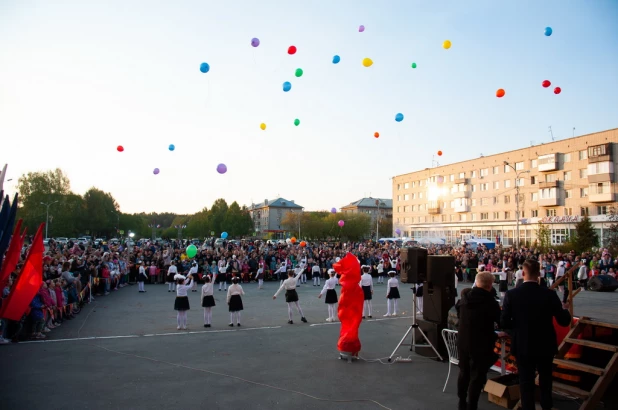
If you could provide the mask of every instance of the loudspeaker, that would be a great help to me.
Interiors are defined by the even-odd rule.
[[[455,259],[453,256],[443,255],[432,255],[427,258],[427,277],[426,281],[431,283],[435,287],[448,287],[455,288]]]
[[[600,275],[591,277],[588,281],[588,286],[589,290],[601,292],[612,292],[618,289],[618,281],[612,277],[608,275]]]
[[[427,260],[428,252],[426,248],[407,247],[400,249],[400,255],[401,267],[400,278],[402,283],[423,283],[427,278]]]
[[[425,282],[423,288],[423,317],[425,320],[446,325],[448,317],[448,311],[455,305],[456,293],[456,289],[452,286],[435,287],[431,282]]]
[[[448,353],[441,334],[442,330],[446,328],[446,325],[441,323],[436,323],[420,319],[416,321],[419,327],[425,334],[431,343],[445,360],[448,358]],[[418,347],[417,345],[416,353],[425,357],[436,357],[435,353],[430,346],[424,346]],[[416,341],[417,344],[422,344],[426,343],[420,332],[416,329],[414,329]]]

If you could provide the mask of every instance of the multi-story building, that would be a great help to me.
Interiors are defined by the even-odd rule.
[[[393,224],[402,230],[404,236],[441,238],[453,244],[470,235],[510,245],[514,243],[518,226],[521,243],[534,242],[540,221],[551,230],[551,244],[563,244],[582,216],[589,216],[601,239],[604,228],[608,227],[608,209],[616,200],[618,144],[618,128],[596,133],[538,145],[443,166],[439,166],[393,177]]]
[[[260,237],[272,232],[275,238],[283,238],[285,229],[282,229],[281,222],[287,214],[296,212],[300,215],[304,207],[297,204],[292,200],[287,200],[283,198],[279,198],[272,200],[265,199],[261,204],[253,204],[248,207],[251,217],[254,223],[254,228],[257,236]]]
[[[367,235],[373,235],[378,226],[378,220],[380,225],[387,224],[383,226],[389,226],[389,231],[391,230],[392,224],[392,205],[393,201],[390,199],[374,198],[368,197],[370,198],[363,198],[342,207],[341,212],[345,214],[348,213],[361,213],[368,214],[371,218],[371,228]]]

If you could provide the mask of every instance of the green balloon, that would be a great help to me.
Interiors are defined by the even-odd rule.
[[[299,119],[295,119],[294,121],[294,125],[297,126],[300,124],[300,120]]]
[[[411,67],[414,69],[415,68],[417,68],[417,64],[416,63],[412,63]]]
[[[195,245],[189,245],[186,250],[186,253],[189,258],[193,258],[195,257],[197,253],[197,249]]]
[[[295,74],[296,77],[301,77],[303,74],[303,70],[301,68],[297,68],[299,69],[296,69]]]

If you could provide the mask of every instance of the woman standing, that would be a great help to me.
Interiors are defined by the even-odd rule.
[[[232,327],[234,326],[234,318],[237,326],[240,327],[240,323],[241,311],[243,310],[242,295],[245,295],[241,285],[238,284],[239,280],[236,276],[232,280],[232,285],[228,288],[227,295],[227,303],[229,306],[230,318],[230,322],[229,326]]]
[[[202,306],[204,309],[204,327],[211,327],[212,312],[211,308],[215,306],[215,302],[213,294],[213,286],[210,275],[206,275],[203,277],[205,283],[202,288]]]

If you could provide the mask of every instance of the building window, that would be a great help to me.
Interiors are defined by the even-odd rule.
[[[471,200],[471,205],[472,207],[476,206],[477,202],[478,201],[474,198],[472,199]]]
[[[536,168],[537,166],[537,159],[532,159],[531,162],[531,168]]]
[[[495,175],[499,174],[499,166],[494,166],[492,172]]]
[[[571,171],[565,171],[563,174],[563,180],[566,181],[570,181],[571,179]]]
[[[476,170],[472,170],[474,171],[471,171],[471,178],[476,178],[477,175]]]
[[[499,219],[499,212],[493,212],[493,219],[495,220]]]
[[[457,215],[453,214],[451,214],[450,217],[450,221],[452,222],[456,221],[456,219]]]
[[[408,194],[404,194],[404,201],[408,201],[410,199],[410,195]]]
[[[589,211],[588,207],[581,207],[580,210],[580,216],[589,216]]]
[[[419,199],[422,199],[423,198],[423,194],[421,191],[419,194]]]
[[[510,211],[505,211],[504,214],[504,218],[505,220],[509,220],[510,218]]]
[[[460,222],[464,222],[467,221],[467,215],[465,214],[459,214],[459,220]]]
[[[524,186],[525,179],[523,178],[518,178],[520,179],[516,179],[516,186],[520,186],[518,187]]]
[[[564,153],[564,163],[572,162],[571,161],[571,155],[570,153],[566,153],[565,155]]]
[[[442,215],[442,222],[447,222],[447,215]]]
[[[492,203],[495,205],[498,204],[498,197],[493,197],[492,199]]]
[[[416,210],[416,206],[415,205],[411,205],[411,212],[415,212]]]
[[[572,208],[564,208],[564,215],[567,216],[572,216]]]
[[[540,198],[543,199],[555,199],[556,197],[556,188],[546,188],[540,190]],[[552,215],[550,216],[554,216],[556,215]],[[549,216],[551,215],[546,215]]]
[[[471,216],[471,221],[476,221],[476,214],[472,213]]]
[[[419,180],[419,187],[422,187],[423,185],[423,181],[421,180]]]
[[[538,210],[531,210],[531,217],[533,218],[538,217]]]
[[[521,211],[521,218],[525,218],[525,211]]]
[[[546,174],[545,177],[545,182],[555,182],[556,178],[556,174]]]
[[[554,209],[546,209],[546,216],[548,217],[552,217],[556,216],[556,210]]]
[[[580,198],[584,198],[588,197],[588,188],[580,188]]]
[[[404,206],[404,212],[409,212],[410,208],[410,206]]]
[[[532,193],[531,194],[531,201],[538,201],[538,192],[534,192]]]
[[[411,199],[414,200],[415,198],[415,193],[412,193],[411,195]]]
[[[565,199],[568,199],[573,197],[572,194],[572,190],[565,190]]]
[[[567,240],[568,234],[567,229],[552,229],[551,232],[551,241],[552,245],[558,245],[562,244]]]
[[[607,215],[608,213],[608,207],[606,206],[597,206],[597,215]]]
[[[476,192],[476,185],[472,185],[472,192]]]
[[[504,204],[510,204],[510,195],[505,195],[504,198]]]
[[[401,201],[401,195],[397,195],[397,201]]]
[[[487,191],[488,189],[488,183],[483,183],[481,184],[480,185],[480,190],[483,191]]]
[[[531,185],[537,184],[536,183],[536,178],[538,177],[534,176],[532,176],[530,177],[531,181]]]
[[[480,170],[480,176],[483,177],[488,176],[489,174],[489,169],[487,168],[485,168]]]
[[[436,216],[432,216],[431,218],[431,222],[433,223],[438,222],[437,218]]]
[[[400,223],[400,218],[396,218],[396,223]]]
[[[464,172],[460,172],[459,175],[459,177],[457,178],[461,179],[465,178],[465,174]]]
[[[599,162],[597,163],[593,163],[588,165],[587,172],[588,175],[593,175],[602,174],[613,173],[613,166],[610,167],[610,162]]]
[[[506,188],[510,188],[511,184],[510,185],[510,180],[505,180],[504,183],[504,187]]]
[[[579,160],[586,160],[588,157],[588,151],[586,150],[581,150],[583,151],[579,151]]]
[[[583,179],[583,178],[587,178],[588,172],[587,174],[587,169],[585,168],[583,169],[579,169],[579,177]]]
[[[494,181],[493,184],[493,189],[499,189],[499,181]]]
[[[405,183],[404,185],[404,189],[409,189],[409,183]]]
[[[590,194],[595,195],[602,194],[606,194],[610,193],[610,183],[609,181],[607,182],[601,182],[589,185],[589,190]]]
[[[453,182],[455,178],[455,175],[454,174],[450,174],[449,178],[450,182]]]
[[[488,214],[489,213],[481,213],[480,216],[481,220],[487,220],[489,219]],[[474,221],[474,218],[473,219]]]
[[[483,198],[481,198],[481,206],[485,206],[489,205],[489,198],[485,197]]]
[[[603,145],[599,145],[590,147],[588,149],[588,156],[591,157],[596,157],[606,155],[606,146],[604,143]]]
[[[509,167],[511,166],[505,165],[504,166],[504,173],[509,173],[511,168]]]
[[[401,212],[401,207],[399,206],[397,206],[397,212]]]
[[[519,171],[524,169],[524,162],[517,162],[516,164],[515,162],[515,167],[516,171]]]
[[[397,190],[400,190],[401,189],[401,185],[399,184],[397,184]]]

